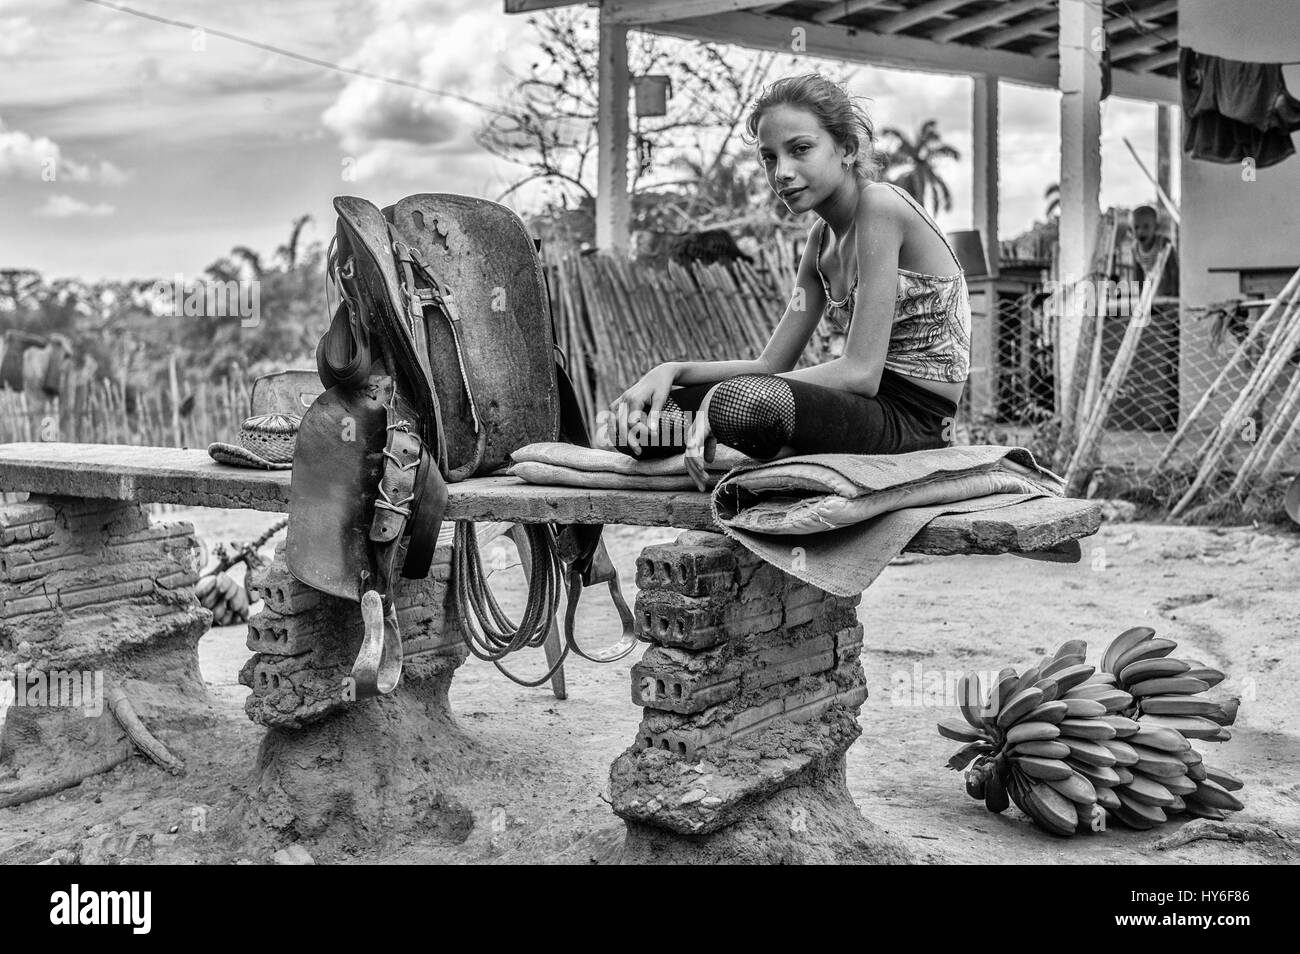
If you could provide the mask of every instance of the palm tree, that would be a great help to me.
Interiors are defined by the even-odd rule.
[[[1045,191],[1044,198],[1047,202],[1045,213],[1046,217],[1049,221],[1055,216],[1059,216],[1061,211],[1060,202],[1060,189],[1058,183],[1051,183]]]
[[[952,206],[951,193],[946,183],[934,166],[938,160],[960,160],[959,151],[943,142],[937,130],[937,120],[930,119],[923,122],[913,140],[896,128],[886,128],[881,135],[893,141],[887,145],[884,156],[885,179],[908,191],[920,204],[930,206],[933,211],[950,210]]]

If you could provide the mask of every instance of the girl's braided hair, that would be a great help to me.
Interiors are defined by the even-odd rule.
[[[808,110],[841,147],[855,152],[854,171],[859,180],[873,181],[878,175],[879,161],[875,148],[874,126],[867,112],[839,85],[818,73],[809,73],[776,80],[762,91],[747,119],[747,142],[756,142],[759,121],[767,110],[777,105],[787,105]]]

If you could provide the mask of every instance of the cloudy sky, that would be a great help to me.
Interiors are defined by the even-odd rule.
[[[472,105],[338,72],[190,29],[141,19],[88,0],[0,0],[0,267],[32,267],[52,276],[134,278],[197,272],[237,244],[268,253],[286,239],[294,217],[313,214],[316,238],[333,225],[329,197],[348,191],[386,204],[414,191],[450,191],[495,196],[511,181],[516,169],[484,153],[472,140],[484,114]],[[225,31],[311,57],[490,102],[510,96],[509,70],[524,72],[537,53],[524,18],[506,16],[497,0],[119,0],[135,10]],[[1054,92],[1002,84],[1002,236],[1009,237],[1043,215],[1042,189],[1057,178],[1057,99]],[[850,89],[867,96],[877,125],[912,129],[934,117],[948,142],[970,156],[970,83],[966,78],[860,67]],[[1113,98],[1103,104],[1102,206],[1150,201],[1152,191],[1122,144],[1127,135],[1151,170],[1155,167],[1155,106]],[[938,220],[947,230],[970,227],[971,168],[965,160],[946,169],[955,205]]]

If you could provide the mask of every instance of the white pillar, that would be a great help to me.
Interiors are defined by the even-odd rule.
[[[1060,167],[1059,280],[1069,283],[1087,279],[1099,219],[1101,54],[1105,41],[1101,0],[1059,0],[1059,67],[1061,156]],[[1066,307],[1059,320],[1058,355],[1058,403],[1074,385],[1073,375],[1082,320],[1080,310]]]
[[[629,129],[628,109],[629,83],[626,26],[608,21],[602,14],[599,32],[597,144],[598,148],[598,189],[596,201],[596,242],[599,249],[627,252],[630,235],[630,207],[627,170]]]
[[[994,75],[974,75],[972,79],[973,181],[973,226],[981,232],[989,270],[987,279],[971,282],[972,309],[971,374],[969,389],[971,411],[976,417],[996,413],[996,385],[998,370],[997,338],[999,322],[997,307],[996,279],[999,267],[998,230],[999,200],[998,77]]]

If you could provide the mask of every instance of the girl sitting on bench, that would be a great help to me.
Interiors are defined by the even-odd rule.
[[[648,445],[633,431],[610,443],[629,455],[650,459],[686,451],[687,466],[701,489],[705,489],[703,459],[711,459],[718,440],[760,460],[800,453],[883,454],[943,447],[950,443],[957,404],[969,372],[970,308],[965,276],[949,242],[920,205],[902,188],[877,181],[872,122],[838,85],[816,73],[778,80],[763,91],[746,123],[771,187],[791,211],[815,213],[789,304],[761,355],[753,360],[667,362],[652,369],[611,404],[612,420],[648,424],[659,434],[684,434],[684,443]],[[847,333],[843,354],[818,366],[793,370],[822,316]]]

